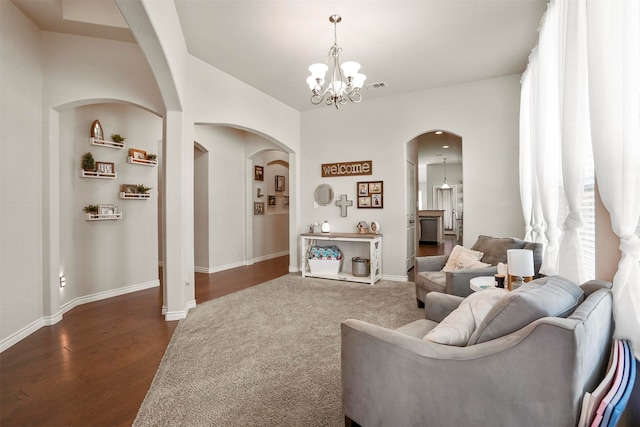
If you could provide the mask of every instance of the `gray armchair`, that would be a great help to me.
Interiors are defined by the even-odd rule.
[[[576,426],[584,393],[593,391],[603,376],[606,369],[613,331],[611,283],[592,281],[580,286],[570,285],[581,294],[555,314],[543,312],[558,310],[558,287],[546,277],[531,282],[508,294],[509,305],[496,306],[503,302],[504,296],[494,306],[474,332],[466,346],[453,346],[422,339],[465,299],[459,297],[433,292],[426,296],[425,318],[393,330],[352,319],[343,322],[341,357],[343,407],[346,425],[354,423],[368,427],[393,425],[442,427],[457,426]],[[511,332],[499,333],[502,327],[521,324],[526,325]],[[534,292],[524,304],[522,299],[524,292]]]
[[[497,273],[497,264],[501,262],[507,263],[507,249],[533,249],[535,278],[537,277],[542,263],[542,244],[528,242],[515,238],[501,238],[481,235],[471,248],[472,250],[484,252],[481,262],[491,264],[487,267],[447,272],[441,272],[448,259],[447,255],[421,257],[416,258],[416,275],[415,282],[416,296],[418,307],[424,307],[425,295],[430,292],[438,292],[465,297],[472,293],[469,285],[470,279],[479,276],[492,276]]]

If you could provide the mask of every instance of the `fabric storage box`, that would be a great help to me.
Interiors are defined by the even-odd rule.
[[[309,264],[310,270],[312,274],[329,274],[336,275],[339,273],[342,260],[331,260],[313,259],[309,259]]]
[[[329,246],[325,247],[319,246],[310,247],[308,261],[310,270],[312,274],[328,274],[337,275],[340,270],[342,259],[342,252],[335,246]]]

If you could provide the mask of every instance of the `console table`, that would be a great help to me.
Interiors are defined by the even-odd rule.
[[[301,239],[300,245],[302,268],[302,277],[316,277],[366,283],[373,285],[381,278],[382,235],[378,234],[342,233],[304,233],[300,235]],[[354,276],[350,271],[339,271],[338,274],[312,274],[309,268],[308,257],[309,252],[312,246],[323,246],[318,244],[319,241],[328,241],[333,245],[340,246],[336,243],[343,242],[355,242],[369,245],[370,275],[366,277],[362,277]],[[350,265],[351,260],[343,259],[343,267],[348,261]]]

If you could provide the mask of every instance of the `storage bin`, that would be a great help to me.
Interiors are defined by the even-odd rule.
[[[352,272],[353,276],[360,277],[365,277],[369,276],[370,272],[370,260],[368,259],[358,257],[354,257],[352,260]]]
[[[322,274],[337,275],[340,270],[342,259],[342,252],[335,246],[314,246],[310,248],[308,257],[310,257],[308,261],[310,270],[312,274]]]
[[[312,274],[326,274],[337,275],[340,270],[341,260],[310,259],[308,261],[310,270]]]

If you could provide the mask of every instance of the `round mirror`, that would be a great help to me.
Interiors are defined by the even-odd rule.
[[[330,204],[333,200],[334,196],[332,187],[327,184],[320,184],[316,189],[314,195],[315,199],[318,204],[322,206],[326,206]]]

